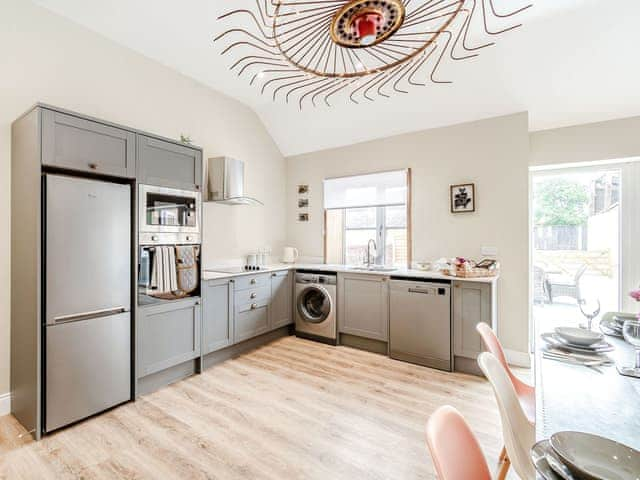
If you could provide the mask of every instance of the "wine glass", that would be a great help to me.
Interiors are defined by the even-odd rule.
[[[629,319],[624,322],[622,331],[624,339],[635,348],[635,367],[620,367],[619,370],[621,374],[635,377],[640,377],[640,319]]]
[[[587,324],[580,324],[580,327],[590,330],[592,329],[592,325],[593,319],[599,315],[601,309],[601,305],[599,299],[597,298],[595,299],[589,299],[591,300],[582,299],[578,302],[580,310],[583,315],[587,320]]]

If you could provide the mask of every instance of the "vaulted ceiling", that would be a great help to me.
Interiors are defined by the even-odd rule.
[[[479,57],[463,62],[445,62],[439,73],[453,84],[430,84],[393,97],[357,104],[346,101],[299,110],[297,103],[273,102],[270,95],[261,95],[259,89],[249,85],[249,77],[239,77],[229,70],[234,58],[221,56],[222,45],[212,43],[212,38],[234,23],[217,21],[217,17],[232,8],[255,5],[255,0],[191,0],[179,2],[172,0],[34,0],[38,4],[243,102],[255,110],[284,154],[289,155],[334,147],[391,135],[522,111],[529,111],[531,130],[537,130],[630,116],[640,115],[640,64],[638,60],[640,4],[637,0],[534,0],[534,6],[517,18],[524,26],[498,37],[495,46],[485,49]],[[503,11],[524,5],[527,0],[493,0]],[[244,22],[238,16],[232,22]]]

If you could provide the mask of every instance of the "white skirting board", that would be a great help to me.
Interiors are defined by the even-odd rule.
[[[11,395],[10,393],[0,394],[0,416],[8,415],[11,411]]]
[[[531,354],[524,352],[517,351],[513,350],[505,349],[504,351],[508,364],[519,367],[531,368]]]

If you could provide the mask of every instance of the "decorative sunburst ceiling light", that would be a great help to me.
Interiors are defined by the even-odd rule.
[[[486,38],[507,32],[522,25],[504,25],[506,21],[532,5],[527,5],[509,13],[498,13],[492,0],[256,0],[244,8],[234,9],[220,16],[219,20],[243,16],[249,23],[249,29],[239,26],[226,30],[214,39],[228,41],[221,54],[236,54],[239,58],[229,67],[239,75],[249,75],[251,85],[257,84],[262,94],[269,93],[273,99],[296,100],[300,109],[305,105],[331,104],[332,98],[342,97],[356,104],[365,99],[371,101],[397,93],[407,93],[410,86],[425,86],[429,83],[452,83],[439,78],[438,71],[444,61],[469,59],[477,56],[479,50],[495,44],[489,40],[473,45],[468,37],[470,30],[478,30]]]

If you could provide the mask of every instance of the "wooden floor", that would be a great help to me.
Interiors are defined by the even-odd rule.
[[[430,414],[441,405],[450,404],[462,411],[478,438],[493,469],[502,443],[498,412],[489,383],[469,375],[445,373],[392,360],[385,357],[344,347],[332,347],[292,337],[288,337],[207,370],[204,374],[192,377],[47,437],[40,442],[33,442],[11,415],[0,418],[0,478],[13,479],[235,479],[417,479],[434,478],[431,461],[425,446],[425,424]]]

